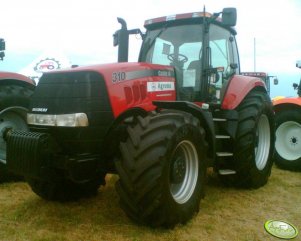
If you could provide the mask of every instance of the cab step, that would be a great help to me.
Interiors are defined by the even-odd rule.
[[[218,173],[221,175],[232,175],[236,174],[236,171],[235,170],[227,169],[221,169],[217,171],[219,172]]]
[[[228,119],[220,118],[213,118],[213,121],[218,122],[226,122],[227,120]]]
[[[230,136],[228,135],[216,135],[216,137],[215,135],[216,139],[230,139]]]
[[[219,157],[226,157],[233,156],[233,153],[229,152],[218,152],[215,154]]]

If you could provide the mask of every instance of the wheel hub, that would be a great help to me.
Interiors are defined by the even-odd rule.
[[[268,161],[270,148],[270,127],[268,118],[266,115],[262,115],[259,119],[257,128],[256,133],[256,139],[254,144],[255,146],[255,159],[256,165],[259,170],[263,170],[265,168]]]
[[[297,138],[294,136],[293,136],[290,141],[293,145],[296,145],[297,143]]]
[[[186,170],[185,158],[181,156],[182,157],[178,157],[173,163],[171,170],[171,179],[172,183],[177,184],[183,182],[185,176]]]
[[[301,125],[298,123],[294,121],[286,121],[288,122],[284,122],[280,125],[278,127],[276,131],[276,140],[275,147],[278,154],[284,159],[288,161],[292,161],[296,160],[301,157]]]
[[[199,168],[198,164],[199,160],[197,151],[193,143],[187,140],[184,140],[177,145],[173,154],[170,165],[170,174],[169,178],[170,182],[170,191],[172,196],[177,203],[182,204],[186,202],[190,199],[194,192],[197,183],[198,177]]]

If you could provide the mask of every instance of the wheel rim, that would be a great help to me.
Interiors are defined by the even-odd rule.
[[[259,170],[263,170],[265,167],[267,163],[269,156],[271,140],[270,139],[270,127],[268,117],[265,115],[261,115],[257,126],[256,133],[256,139],[257,139],[255,147],[255,159],[256,165]]]
[[[193,143],[186,140],[179,143],[176,148],[172,157],[172,160],[170,168],[170,191],[174,199],[177,203],[182,204],[188,201],[192,196],[196,186],[198,178],[198,154],[196,149]]]
[[[11,128],[17,130],[28,130],[27,124],[21,116],[13,112],[5,112],[0,115],[0,162],[6,164],[6,142],[3,138],[3,133],[7,128]]]
[[[283,158],[288,161],[293,161],[301,157],[301,126],[299,123],[292,121],[288,121],[283,123],[277,128],[276,133],[276,138],[275,147],[278,154]]]

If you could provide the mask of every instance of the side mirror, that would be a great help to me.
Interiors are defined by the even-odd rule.
[[[293,87],[295,91],[296,90],[298,89],[298,84],[297,83],[293,83]]]
[[[223,25],[227,26],[232,27],[236,25],[237,17],[237,13],[236,8],[224,8],[222,14],[222,21]]]
[[[274,85],[278,85],[279,82],[277,78],[276,79],[275,77],[273,81]]]
[[[5,49],[5,43],[4,39],[0,38],[0,51],[4,51]]]
[[[5,43],[4,39],[0,38],[0,60],[4,60],[3,59],[5,55],[4,50],[5,52]]]

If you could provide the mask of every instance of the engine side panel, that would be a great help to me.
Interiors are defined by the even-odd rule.
[[[173,68],[168,66],[154,65],[143,63],[128,63],[126,67],[120,68],[110,69],[102,72],[106,81],[106,84],[114,116],[117,117],[122,113],[132,108],[141,108],[147,111],[155,110],[155,106],[151,102],[155,100],[162,101],[167,100],[172,101],[176,101],[176,89],[175,76]]]

